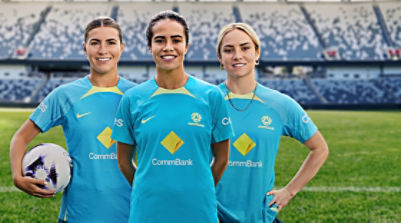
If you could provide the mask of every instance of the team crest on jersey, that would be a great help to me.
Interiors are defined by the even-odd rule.
[[[258,128],[273,130],[274,130],[274,127],[271,126],[272,122],[272,119],[268,116],[266,115],[261,117],[261,121],[262,125],[259,125]]]
[[[192,122],[189,122],[188,125],[195,126],[204,127],[204,124],[201,124],[202,118],[202,116],[198,113],[195,112],[191,114],[191,116]]]

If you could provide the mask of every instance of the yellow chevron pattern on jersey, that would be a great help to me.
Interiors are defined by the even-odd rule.
[[[196,97],[188,91],[185,87],[183,87],[176,89],[168,89],[160,88],[160,87],[152,94],[151,98],[152,97],[163,94],[181,94],[188,95],[194,98]]]
[[[121,95],[123,95],[123,93],[117,86],[111,87],[101,87],[91,86],[93,87],[80,98],[81,99],[82,99],[90,95],[100,92],[108,92],[115,93]]]
[[[185,143],[172,131],[161,141],[161,143],[171,154],[173,154]]]
[[[112,132],[111,128],[107,127],[97,136],[97,138],[108,150],[115,142],[115,141],[111,139],[111,136]]]
[[[252,150],[256,145],[256,144],[252,139],[251,140],[247,134],[243,133],[233,144],[234,147],[244,156]]]
[[[231,99],[235,99],[233,98],[240,99],[251,99],[251,101],[253,97],[253,100],[259,101],[265,104],[265,102],[256,95],[254,97],[253,93],[243,94],[236,94],[231,92],[227,93],[230,95],[226,95],[224,99],[227,100],[230,98]]]

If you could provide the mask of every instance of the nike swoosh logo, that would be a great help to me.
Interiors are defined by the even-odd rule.
[[[144,124],[146,123],[153,118],[155,117],[153,116],[150,117],[145,119],[143,119],[142,118],[141,123]]]
[[[87,112],[87,113],[80,114],[78,113],[76,117],[79,118],[80,118],[87,115],[91,114],[91,112]]]

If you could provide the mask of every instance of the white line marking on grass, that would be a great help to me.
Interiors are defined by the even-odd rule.
[[[21,192],[19,189],[13,186],[0,186],[0,193],[15,192]]]
[[[1,107],[0,110],[0,112],[33,112],[35,108],[13,108]]]
[[[341,192],[359,192],[363,193],[367,192],[384,193],[397,192],[401,192],[401,187],[357,187],[353,186],[345,187],[326,187],[323,186],[319,187],[305,187],[300,191],[307,192],[324,192],[328,193]],[[21,192],[19,189],[13,186],[0,186],[0,193],[15,192]]]
[[[361,187],[350,186],[346,187],[305,187],[300,191],[311,192],[378,192],[382,193],[397,192],[401,192],[401,187]]]

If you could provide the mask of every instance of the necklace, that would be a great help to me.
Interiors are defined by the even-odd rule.
[[[248,109],[254,100],[256,94],[257,84],[256,85],[252,93],[253,93],[252,97],[249,103],[243,108],[239,108],[235,106],[230,97],[230,93],[229,89],[227,92],[227,95],[229,102],[234,109],[241,112],[242,111],[244,111]]]

